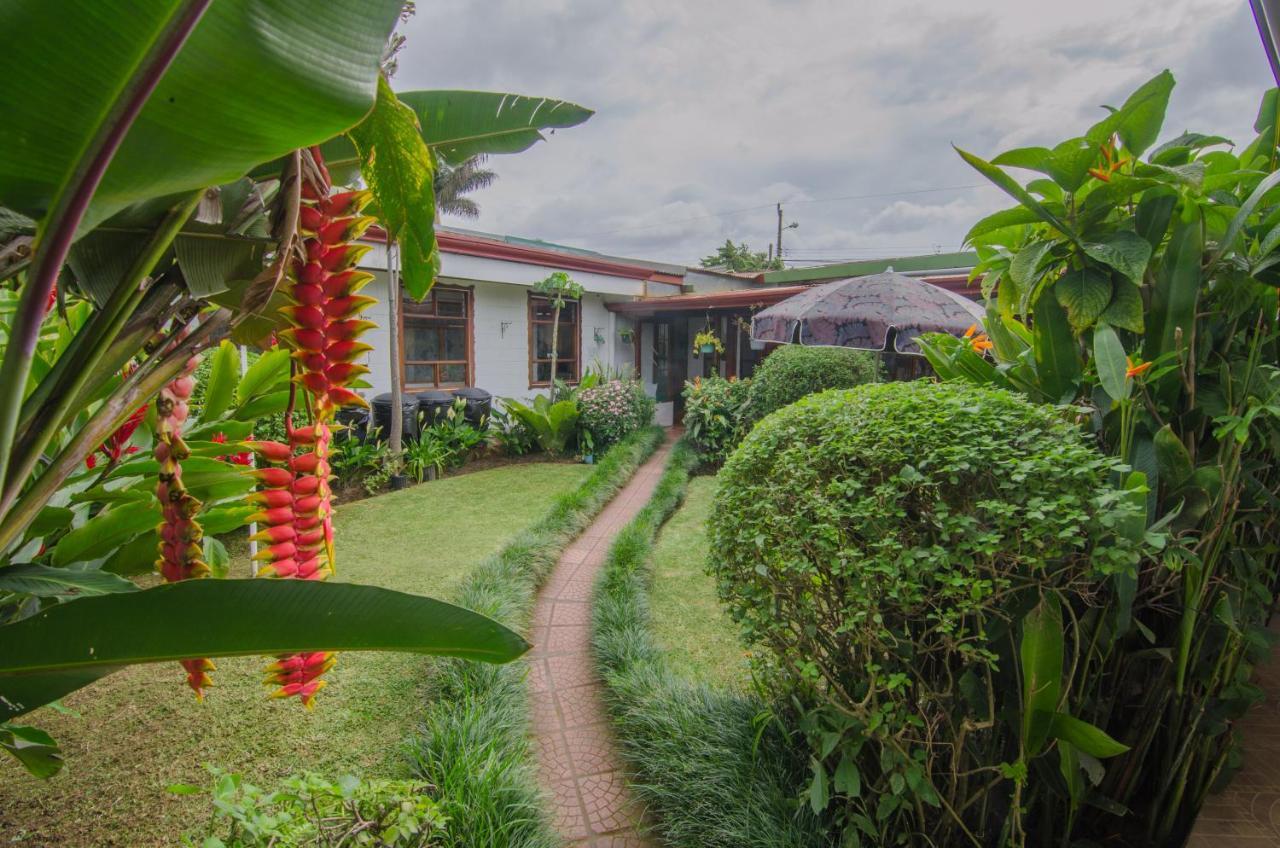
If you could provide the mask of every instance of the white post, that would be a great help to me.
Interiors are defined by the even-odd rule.
[[[388,442],[392,462],[396,469],[396,478],[404,474],[400,467],[402,453],[403,426],[401,366],[400,359],[399,297],[400,289],[400,252],[394,241],[387,239],[387,263],[389,283],[388,306],[388,316],[389,354],[391,366],[391,406]]]

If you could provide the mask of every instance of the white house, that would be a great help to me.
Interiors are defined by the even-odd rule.
[[[953,288],[965,285],[962,266],[973,265],[969,254],[873,261],[821,268],[750,274],[735,274],[611,256],[550,243],[440,227],[441,273],[428,298],[421,304],[402,294],[400,348],[394,361],[389,348],[389,283],[384,236],[372,229],[365,240],[373,246],[360,265],[376,275],[367,292],[380,301],[366,315],[379,326],[364,338],[374,348],[368,356],[370,397],[389,391],[393,366],[400,368],[405,393],[473,386],[499,397],[527,398],[546,389],[549,384],[552,313],[547,300],[531,291],[534,284],[555,271],[565,271],[585,289],[582,299],[562,311],[557,368],[560,378],[574,382],[593,364],[633,368],[658,402],[659,424],[681,420],[680,391],[686,379],[706,374],[749,376],[768,351],[752,349],[746,331],[751,313],[823,280],[879,272],[889,265]],[[693,336],[707,327],[714,330],[725,346],[723,354],[703,355],[692,349]]]

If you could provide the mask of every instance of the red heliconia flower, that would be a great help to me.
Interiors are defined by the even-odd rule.
[[[366,404],[350,384],[369,369],[354,361],[371,348],[357,339],[374,325],[359,316],[376,300],[357,294],[373,276],[354,267],[369,247],[353,243],[374,220],[360,214],[371,198],[367,191],[333,192],[318,149],[311,149],[311,163],[315,165],[303,182],[299,226],[302,236],[300,255],[290,263],[285,291],[291,303],[280,311],[292,326],[277,333],[277,339],[292,350],[295,390],[305,391],[312,399],[313,423],[298,427],[286,420],[288,443],[252,441],[243,445],[259,459],[259,467],[251,471],[261,487],[250,499],[260,510],[251,517],[261,528],[252,538],[264,545],[256,558],[262,563],[258,574],[267,578],[321,580],[331,575],[334,564],[329,454],[331,438],[330,423],[339,407]],[[326,651],[283,656],[266,669],[267,683],[276,686],[274,697],[297,697],[309,708],[325,682],[320,677],[336,660]]]
[[[122,456],[136,453],[139,448],[127,444],[133,434],[146,418],[147,406],[143,405],[133,412],[104,442],[98,449],[108,460],[113,465],[119,461]],[[85,459],[86,467],[91,470],[96,467],[96,456],[91,455]]]
[[[180,434],[188,415],[188,402],[194,387],[193,373],[198,365],[199,357],[191,357],[183,373],[161,390],[156,401],[157,423],[157,438],[154,452],[160,466],[156,493],[161,505],[163,519],[159,529],[159,557],[155,566],[168,583],[210,576],[210,569],[203,559],[202,529],[195,518],[203,504],[187,491],[182,481],[182,463],[190,453]],[[187,675],[187,683],[202,701],[204,688],[213,683],[208,673],[216,668],[207,658],[193,658],[179,661]]]

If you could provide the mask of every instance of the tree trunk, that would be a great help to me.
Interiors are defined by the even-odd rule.
[[[390,458],[395,476],[399,476],[402,462],[403,419],[402,402],[403,397],[401,379],[399,309],[400,285],[399,250],[393,241],[387,241],[387,261],[389,281],[388,316],[389,345],[391,366],[391,406],[388,439]]]
[[[558,357],[558,330],[559,318],[562,307],[557,300],[553,313],[553,323],[551,347],[551,358],[550,375],[549,398],[553,404],[556,400],[556,380]]]

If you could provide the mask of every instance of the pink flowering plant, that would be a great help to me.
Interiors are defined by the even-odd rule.
[[[640,383],[635,380],[611,380],[581,391],[577,396],[580,432],[588,435],[593,451],[600,453],[636,430],[648,425],[653,419],[654,401],[646,395]]]

